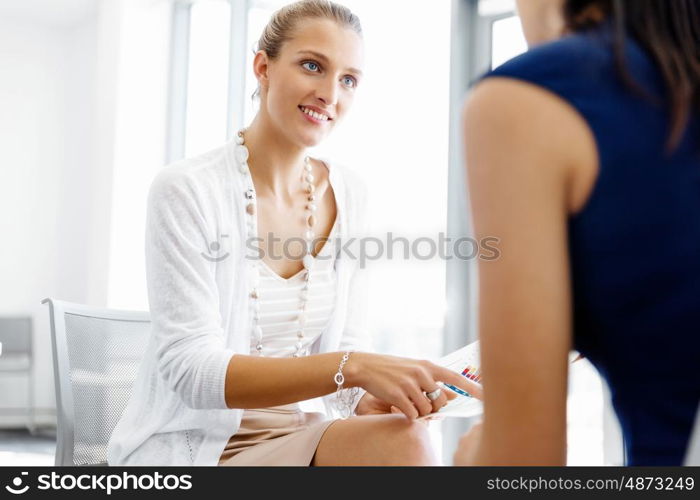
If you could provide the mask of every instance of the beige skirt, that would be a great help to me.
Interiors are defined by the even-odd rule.
[[[335,420],[327,419],[326,414],[315,412],[303,412],[297,403],[261,409],[244,410],[240,426],[236,434],[230,437],[219,460],[219,466],[310,466],[319,443],[325,431]]]

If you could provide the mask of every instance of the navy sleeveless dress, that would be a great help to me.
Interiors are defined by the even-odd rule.
[[[624,85],[615,64],[610,22],[537,47],[491,71],[484,77],[507,77],[526,81],[551,91],[579,112],[594,134],[599,156],[599,174],[592,195],[582,211],[569,219],[569,238],[574,307],[574,346],[591,361],[610,386],[613,404],[622,428],[628,465],[681,465],[700,399],[700,120],[696,112],[679,148],[669,155],[664,150],[671,126],[666,104],[667,95],[661,73],[648,53],[629,35],[626,40],[626,67],[632,77],[656,102]]]

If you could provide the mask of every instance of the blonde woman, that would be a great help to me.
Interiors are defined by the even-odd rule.
[[[115,465],[436,465],[425,423],[416,419],[441,408],[449,399],[437,383],[449,382],[474,392],[478,389],[462,377],[429,362],[372,354],[365,319],[363,273],[356,262],[340,252],[334,241],[361,235],[367,218],[364,186],[351,172],[328,161],[307,158],[307,149],[320,143],[347,114],[362,78],[363,44],[359,19],[347,9],[327,1],[314,0],[295,3],[276,12],[260,38],[253,69],[259,84],[260,110],[251,124],[224,147],[166,168],[155,180],[149,194],[146,253],[149,300],[153,323],[151,339],[129,404],[109,443],[109,463]],[[323,396],[327,410],[337,409],[349,419],[331,419],[326,413],[301,411],[299,402]]]

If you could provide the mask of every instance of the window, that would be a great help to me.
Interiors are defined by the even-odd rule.
[[[520,21],[517,16],[510,16],[505,18],[499,19],[493,22],[492,27],[491,67],[495,68],[499,66],[503,63],[527,50],[526,42],[523,35]]]
[[[167,107],[168,70],[170,5],[164,2],[148,3],[139,2],[115,3],[108,12],[121,16],[119,22],[111,23],[101,42],[100,50],[107,50],[98,66],[98,91],[104,93],[98,112],[114,116],[113,130],[102,131],[106,139],[98,145],[101,156],[100,161],[112,162],[110,245],[106,303],[111,308],[145,310],[148,306],[145,275],[144,234],[147,194],[150,183],[164,161],[163,157],[166,132],[164,125]]]
[[[190,21],[189,63],[187,93],[186,126],[186,138],[185,157],[192,157],[218,147],[227,140],[227,115],[230,27],[231,23],[230,4],[224,1],[202,1],[191,5]]]

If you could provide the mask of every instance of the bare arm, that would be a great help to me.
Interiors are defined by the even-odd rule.
[[[227,405],[231,408],[256,408],[280,405],[322,396],[338,389],[332,378],[337,373],[343,352],[322,354],[299,358],[265,358],[237,355],[232,357],[227,370],[225,391]],[[444,394],[435,402],[431,403],[422,392],[435,390],[437,381],[454,384],[480,398],[481,394],[480,386],[456,373],[427,361],[361,352],[351,354],[343,371],[345,378],[344,387],[362,387],[375,396],[399,409],[410,419],[429,414],[444,404],[447,398]]]
[[[488,262],[481,260],[479,270],[480,292],[480,330],[485,411],[481,437],[470,452],[462,449],[462,458],[474,464],[541,465],[566,464],[567,355],[572,346],[571,301],[567,239],[567,215],[584,201],[580,181],[574,181],[577,165],[593,160],[594,143],[586,124],[576,112],[557,97],[529,84],[509,79],[489,79],[476,89],[465,110],[465,140],[472,207],[477,239],[492,236],[499,238],[500,259]]]
[[[338,370],[343,353],[327,353],[299,358],[269,358],[239,355],[234,355],[229,363],[226,375],[226,401],[229,408],[261,408],[291,403],[322,396],[337,390],[333,378]],[[357,353],[353,353],[348,362],[347,367],[356,360]]]

